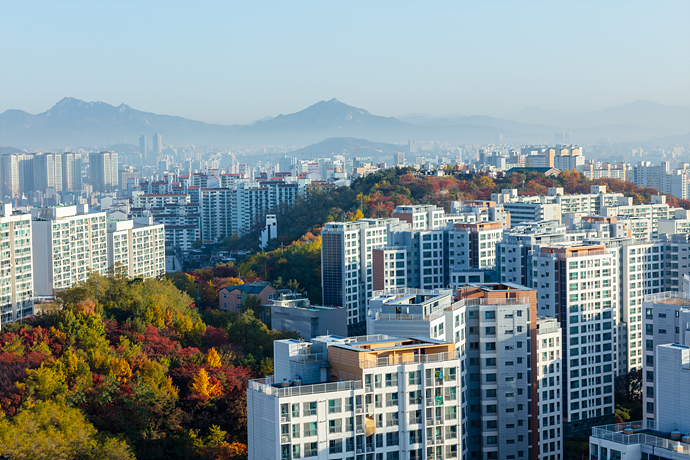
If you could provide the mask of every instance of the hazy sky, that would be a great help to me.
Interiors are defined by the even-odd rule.
[[[668,104],[690,104],[690,1],[472,1],[262,2],[78,1],[26,1],[0,0],[0,112],[12,107],[34,113],[44,112],[65,96],[117,105],[124,103],[141,110],[181,116],[214,123],[246,123],[267,116],[298,111],[318,101],[334,97],[378,115],[397,116],[418,112],[440,115],[452,113],[503,116],[526,106],[570,110],[598,109],[642,99]]]

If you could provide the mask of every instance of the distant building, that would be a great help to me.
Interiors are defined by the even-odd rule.
[[[66,152],[62,154],[61,164],[62,174],[62,190],[67,191],[80,192],[82,188],[81,172],[82,160],[81,154],[69,152]]]
[[[114,152],[103,151],[89,154],[90,170],[90,178],[94,192],[102,192],[116,190],[118,187],[118,154]]]
[[[271,239],[277,238],[277,219],[275,214],[268,214],[266,217],[266,224],[264,228],[261,233],[261,239],[260,246],[263,250],[266,247]]]
[[[155,133],[154,132],[152,142],[153,140],[153,153],[159,156],[162,152],[162,146],[161,135],[157,133]]]
[[[147,155],[147,140],[146,136],[142,135],[141,135],[139,139],[139,150],[141,154],[143,163],[146,163]]]

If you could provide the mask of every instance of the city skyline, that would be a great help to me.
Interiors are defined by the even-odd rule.
[[[17,109],[39,114],[65,96],[119,105],[123,102],[149,112],[173,114],[210,123],[247,124],[268,116],[294,112],[317,101],[335,98],[384,116],[404,116],[419,112],[441,117],[449,114],[507,116],[527,107],[576,112],[601,109],[643,99],[673,106],[690,104],[690,39],[685,31],[690,5],[679,1],[658,2],[570,2],[432,3],[421,8],[415,3],[343,3],[235,3],[173,4],[164,9],[157,3],[100,2],[96,4],[66,3],[61,4],[5,2],[0,6],[0,68],[0,110]]]

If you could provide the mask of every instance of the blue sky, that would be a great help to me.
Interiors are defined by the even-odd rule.
[[[690,1],[675,1],[427,1],[282,1],[278,2],[152,1],[28,1],[0,0],[0,112],[12,107],[34,113],[45,111],[65,96],[117,105],[123,102],[137,109],[224,124],[247,123],[263,117],[298,111],[320,100],[335,98],[379,115],[396,116],[414,113],[505,116],[524,107],[580,111],[619,105],[641,99],[673,105],[690,103]]]

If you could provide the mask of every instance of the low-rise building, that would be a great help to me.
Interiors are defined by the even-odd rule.
[[[301,338],[308,341],[319,336],[332,335],[347,336],[347,309],[339,307],[331,307],[311,305],[309,299],[299,293],[285,292],[279,292],[273,302],[265,307],[270,313],[267,326],[272,329],[279,330],[291,330],[299,333]]]
[[[267,305],[275,300],[277,289],[267,282],[255,282],[255,283],[232,286],[228,286],[221,289],[219,293],[219,309],[225,311],[240,313],[242,306],[248,297],[253,297],[257,299],[261,305]]]

